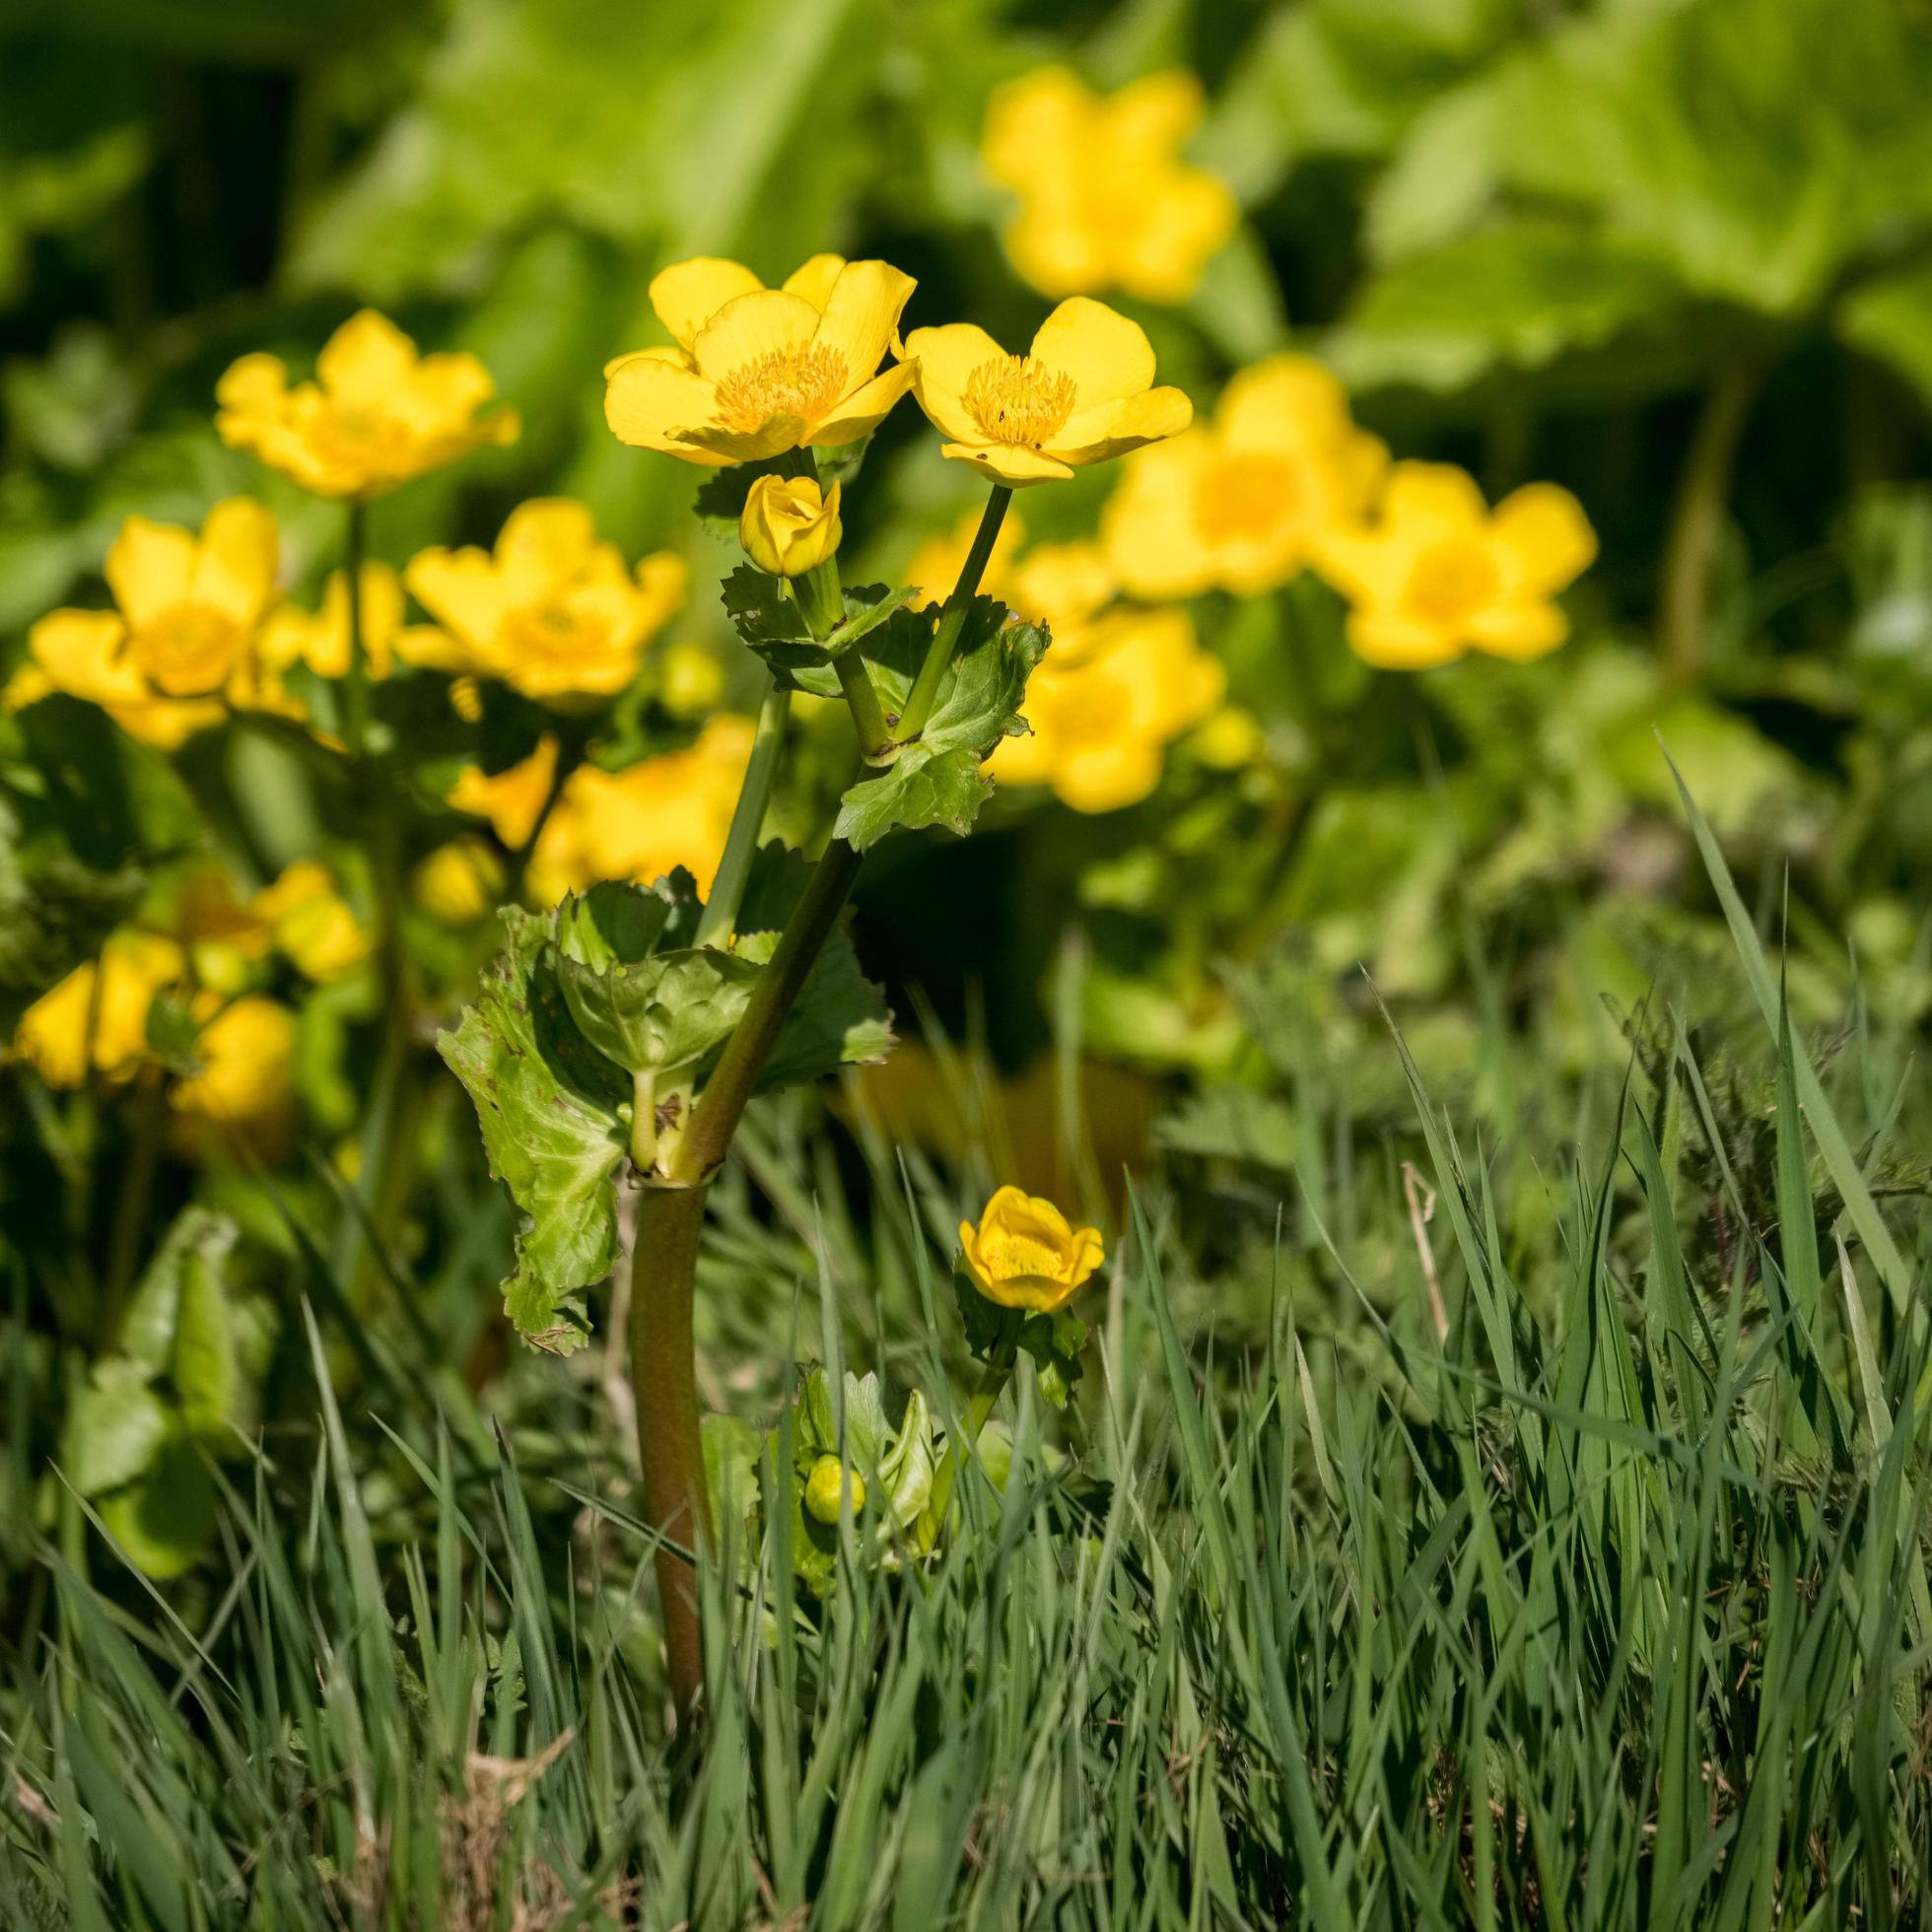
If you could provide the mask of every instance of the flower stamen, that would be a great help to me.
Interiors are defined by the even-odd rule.
[[[845,392],[848,373],[844,356],[826,345],[811,344],[796,348],[774,349],[737,368],[717,382],[718,420],[727,429],[746,435],[755,433],[776,416],[793,416],[811,423],[829,412]]]
[[[964,404],[991,443],[1039,448],[1068,422],[1075,397],[1074,380],[1032,357],[1001,355],[982,363],[969,377],[963,394]]]

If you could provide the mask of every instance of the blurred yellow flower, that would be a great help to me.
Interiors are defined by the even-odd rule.
[[[981,1294],[1004,1307],[1044,1312],[1060,1308],[1093,1275],[1104,1259],[1102,1237],[1095,1227],[1073,1228],[1055,1204],[1009,1185],[1000,1188],[988,1203],[979,1223],[961,1222],[959,1237],[964,1268]]]
[[[724,686],[724,671],[716,655],[703,644],[690,640],[677,640],[664,648],[654,658],[655,687],[659,703],[676,718],[693,719],[712,709],[722,697]]]
[[[683,560],[672,552],[654,553],[629,572],[616,545],[598,539],[590,510],[568,499],[541,499],[525,503],[510,515],[491,553],[477,548],[424,550],[404,571],[407,587],[444,626],[443,632],[421,627],[402,632],[396,649],[407,660],[455,673],[496,678],[534,700],[555,702],[615,695],[634,681],[646,642],[684,600],[689,575]]]
[[[946,438],[942,454],[963,461],[995,482],[1014,487],[1071,476],[1074,467],[1101,462],[1182,431],[1192,419],[1192,404],[1177,387],[1154,387],[1155,355],[1141,327],[1104,305],[1082,297],[1061,303],[1042,324],[1025,356],[1009,355],[981,327],[963,323],[916,329],[905,340],[905,354],[916,369],[915,391],[925,413]]]
[[[271,885],[254,895],[252,911],[270,927],[275,944],[310,980],[323,984],[341,978],[369,955],[373,943],[323,866],[310,859],[292,862]]]
[[[231,1126],[271,1121],[286,1110],[292,1097],[296,1029],[293,1013],[275,1001],[259,996],[245,996],[224,1005],[212,995],[197,1004],[197,1017],[207,1014],[194,1043],[197,1070],[177,1081],[171,1102],[179,1111]]]
[[[1316,560],[1321,573],[1352,602],[1346,631],[1351,647],[1368,662],[1389,668],[1419,668],[1450,661],[1470,648],[1516,659],[1532,659],[1559,646],[1568,634],[1567,618],[1552,598],[1594,560],[1597,539],[1578,502],[1553,484],[1526,485],[1489,511],[1472,477],[1453,465],[1404,461],[1393,466],[1375,518],[1358,528],[1333,531],[1322,541]]]
[[[74,1087],[83,1081],[90,1068],[112,1079],[124,1078],[149,1057],[146,1020],[156,994],[181,980],[186,966],[180,947],[166,937],[126,927],[108,935],[98,961],[79,966],[27,1008],[17,1024],[12,1052],[54,1087]]]
[[[883,261],[814,257],[781,290],[766,289],[737,264],[707,258],[676,264],[654,281],[652,299],[677,343],[621,357],[606,367],[605,419],[619,440],[711,467],[761,459],[797,447],[840,447],[868,435],[907,389],[913,377],[903,364],[878,372],[915,282]]]
[[[1088,653],[1093,640],[1093,621],[1120,590],[1119,579],[1101,546],[1088,540],[1035,546],[1008,569],[1000,596],[1021,619],[1047,627],[1052,636],[1051,656],[1062,670],[1070,669]]]
[[[549,799],[556,777],[559,749],[557,739],[546,733],[526,758],[492,776],[473,766],[463,769],[447,799],[458,811],[488,819],[502,843],[515,852],[527,843]]]
[[[1240,372],[1228,382],[1211,421],[1133,456],[1104,512],[1102,529],[1109,556],[1130,592],[1147,598],[1187,597],[1216,587],[1248,596],[1277,586],[1299,573],[1329,530],[1359,519],[1388,461],[1385,446],[1350,421],[1346,393],[1330,372],[1308,358],[1281,354]]]
[[[1075,649],[1064,657],[1057,642],[1030,677],[1023,707],[1031,733],[1002,739],[988,765],[994,777],[1008,784],[1049,784],[1060,800],[1084,813],[1118,810],[1148,796],[1160,780],[1165,746],[1212,713],[1224,694],[1225,678],[1219,661],[1201,648],[1184,609],[1122,606],[1099,615],[1073,633]]]
[[[753,564],[768,574],[790,578],[807,574],[836,553],[843,534],[840,513],[841,485],[835,480],[826,494],[813,478],[787,478],[768,474],[756,478],[748,491],[739,525],[740,544]]]
[[[132,736],[171,750],[194,732],[223,723],[230,707],[300,714],[258,658],[260,629],[274,592],[279,543],[274,516],[253,500],[237,497],[212,508],[199,534],[135,516],[127,518],[106,557],[105,573],[116,610],[61,609],[37,621],[29,635],[30,663],[12,679],[5,697],[16,710],[59,691],[98,705]]]
[[[365,309],[338,328],[316,357],[316,380],[290,386],[285,364],[265,352],[244,356],[228,370],[217,386],[217,429],[228,445],[253,451],[263,462],[319,495],[363,500],[374,499],[485,444],[508,445],[518,435],[518,416],[507,407],[480,412],[496,392],[493,380],[478,358],[464,352],[419,356],[415,344],[380,313]]]
[[[471,926],[486,917],[499,903],[505,878],[503,866],[495,854],[482,839],[468,835],[439,846],[418,864],[412,876],[412,890],[416,903],[441,923],[453,927]]]
[[[695,876],[700,892],[708,891],[723,850],[753,742],[752,721],[725,713],[709,720],[692,747],[656,756],[614,774],[585,765],[573,773],[537,839],[527,871],[533,895],[546,905],[608,878],[649,883],[682,865]]]
[[[1096,96],[1073,71],[1049,65],[1000,86],[990,100],[983,137],[982,162],[993,180],[1017,192],[1021,206],[1005,232],[1006,247],[1017,273],[1048,297],[1092,294],[1116,288],[1154,302],[1177,302],[1192,294],[1208,259],[1228,241],[1238,216],[1234,196],[1220,178],[1181,160],[1181,149],[1201,119],[1205,104],[1200,82],[1185,70],[1149,75],[1107,97]]]
[[[311,613],[286,602],[273,612],[263,627],[260,646],[262,661],[278,672],[300,662],[320,677],[338,679],[347,676],[350,655],[350,617],[346,574],[338,570],[328,576],[319,610]],[[398,638],[405,632],[402,580],[391,566],[378,561],[365,562],[361,575],[363,643],[368,673],[376,679],[387,678],[393,668]]]

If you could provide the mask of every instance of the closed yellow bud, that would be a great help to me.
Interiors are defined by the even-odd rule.
[[[802,576],[834,555],[843,536],[840,518],[840,486],[836,481],[824,495],[815,480],[768,475],[757,478],[749,491],[739,526],[740,543],[753,563],[768,573],[789,578]]]
[[[856,1517],[864,1506],[866,1492],[863,1480],[856,1470],[848,1470],[835,1455],[824,1455],[817,1459],[807,1479],[804,1494],[805,1507],[814,1519],[829,1526],[840,1521],[842,1498],[849,1493],[852,1512]]]

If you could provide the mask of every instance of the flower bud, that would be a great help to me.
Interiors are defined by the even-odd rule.
[[[753,481],[738,527],[742,547],[755,566],[771,574],[794,579],[814,569],[835,554],[841,540],[840,486],[836,481],[823,496],[815,480],[765,475]]]
[[[805,1508],[814,1519],[825,1525],[835,1525],[840,1519],[842,1497],[849,1492],[852,1512],[856,1516],[862,1510],[865,1500],[865,1484],[857,1470],[847,1470],[835,1455],[823,1455],[814,1463],[807,1480],[804,1492]]]

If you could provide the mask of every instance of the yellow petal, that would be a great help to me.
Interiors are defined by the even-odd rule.
[[[1231,377],[1215,409],[1214,430],[1231,449],[1274,451],[1326,445],[1346,430],[1349,418],[1346,391],[1331,372],[1312,358],[1287,353],[1269,357]]]
[[[905,353],[916,369],[915,386],[921,407],[942,434],[961,443],[976,444],[985,432],[963,402],[964,390],[975,370],[990,361],[1003,357],[1005,352],[984,329],[973,324],[957,323],[914,330],[905,339]]]
[[[196,542],[188,531],[173,525],[160,524],[138,515],[127,518],[105,559],[104,574],[115,600],[131,628],[140,631],[186,600],[196,562]]]
[[[1531,592],[1549,592],[1565,586],[1595,560],[1597,537],[1580,504],[1569,492],[1552,484],[1531,484],[1515,491],[1495,508],[1490,524],[1490,536],[1511,585]]]
[[[843,358],[847,372],[847,394],[870,380],[897,331],[899,319],[916,285],[912,277],[878,259],[848,262],[830,289],[814,340]]]
[[[409,378],[417,359],[415,344],[381,313],[366,308],[341,325],[318,353],[315,371],[322,385],[335,399],[365,404],[391,404]]]
[[[275,517],[264,506],[248,498],[234,498],[215,505],[204,523],[187,600],[219,611],[241,626],[253,627],[273,593],[279,558],[279,536]]]
[[[913,365],[899,363],[885,370],[842,400],[828,415],[820,419],[803,440],[808,447],[842,447],[870,434],[905,393],[913,386],[917,372]]]
[[[1390,471],[1380,510],[1381,522],[1418,547],[1444,537],[1468,533],[1484,522],[1486,513],[1482,493],[1469,473],[1455,465],[1413,461],[1397,462]]]
[[[1053,441],[1053,453],[1069,463],[1084,465],[1104,461],[1188,429],[1194,414],[1189,398],[1179,388],[1161,387],[1136,394],[1074,414]]]
[[[1192,429],[1132,455],[1102,517],[1102,536],[1110,562],[1126,587],[1136,595],[1152,598],[1187,597],[1208,589],[1216,581],[1217,556],[1205,540],[1196,508],[1198,483],[1213,458],[1213,443],[1205,430]]]
[[[947,443],[942,446],[941,455],[963,462],[990,480],[1011,487],[1018,487],[1070,477],[1074,473],[1068,464],[1044,452],[1012,446],[970,446],[957,443]]]
[[[512,605],[536,603],[554,595],[584,571],[599,548],[592,512],[583,504],[567,498],[531,499],[515,509],[500,531],[495,550],[505,600]],[[615,548],[610,548],[610,563],[617,563]]]
[[[790,414],[774,415],[753,432],[734,431],[717,424],[677,431],[671,450],[692,460],[734,464],[762,460],[798,447],[809,430],[804,418]]]
[[[1010,259],[1021,278],[1044,295],[1057,298],[1086,295],[1109,287],[1115,276],[1106,235],[1080,217],[1075,209],[1057,197],[1028,199],[1002,236]]]
[[[1043,363],[1071,377],[1075,384],[1074,415],[1149,389],[1155,373],[1154,351],[1139,325],[1103,304],[1079,295],[1058,305],[1033,337],[1031,353]]]
[[[1122,145],[1155,157],[1172,156],[1200,122],[1205,108],[1205,95],[1200,80],[1188,70],[1176,69],[1148,75],[1125,87],[1107,99],[1104,105],[1108,136]]]
[[[747,267],[728,259],[699,256],[674,263],[659,271],[650,284],[648,293],[653,309],[680,346],[689,351],[702,327],[731,299],[763,288],[760,278]]]
[[[820,321],[819,311],[801,297],[777,290],[759,290],[731,299],[710,317],[695,338],[691,349],[701,374],[714,382],[764,358],[802,348],[811,341]]]
[[[1354,610],[1348,616],[1346,636],[1351,647],[1368,664],[1394,669],[1420,669],[1451,661],[1463,655],[1463,642],[1450,633],[1435,629],[1396,612],[1376,610]]]
[[[1238,220],[1238,205],[1230,189],[1219,178],[1196,169],[1172,169],[1143,202],[1140,222],[1129,237],[1116,242],[1115,271],[1120,288],[1151,302],[1174,303],[1186,300],[1198,287],[1204,267],[1231,236]]]
[[[845,257],[830,253],[819,253],[812,256],[785,279],[782,286],[785,291],[801,296],[822,311],[825,308],[831,291],[840,273],[847,265]]]
[[[287,394],[287,372],[281,360],[267,353],[258,352],[243,356],[229,367],[217,383],[217,428],[224,441],[234,447],[250,448],[263,427],[278,416]]]
[[[473,653],[489,654],[495,649],[507,606],[503,586],[492,559],[480,549],[448,550],[436,547],[418,554],[403,573],[410,592],[443,624],[459,636]]]
[[[1486,653],[1519,660],[1531,660],[1562,645],[1568,634],[1568,621],[1559,606],[1544,598],[1500,603],[1473,617],[1468,626],[1471,641]]]
[[[1075,156],[1097,106],[1093,95],[1076,73],[1062,64],[1039,68],[996,88],[989,100],[983,135],[982,162],[991,178],[1005,185],[1020,186],[1030,182],[1042,169],[1051,169]]]
[[[718,466],[735,459],[699,449],[675,440],[679,432],[711,421],[717,410],[717,395],[712,383],[694,371],[647,354],[622,361],[608,380],[605,400],[605,418],[612,432],[625,444],[666,451],[697,463]]]
[[[143,703],[148,695],[144,681],[124,654],[127,627],[115,612],[65,609],[54,611],[36,622],[30,633],[29,649],[34,663],[53,688],[94,703]]]
[[[1095,815],[1126,808],[1149,796],[1158,786],[1164,761],[1161,744],[1140,739],[1126,739],[1116,742],[1075,748],[1062,753],[1051,776],[1055,794],[1063,802],[1083,813]]]
[[[603,365],[601,373],[607,382],[623,366],[636,361],[658,361],[689,372],[695,372],[696,366],[686,350],[679,346],[665,345],[655,345],[640,350],[625,352],[611,358]]]

